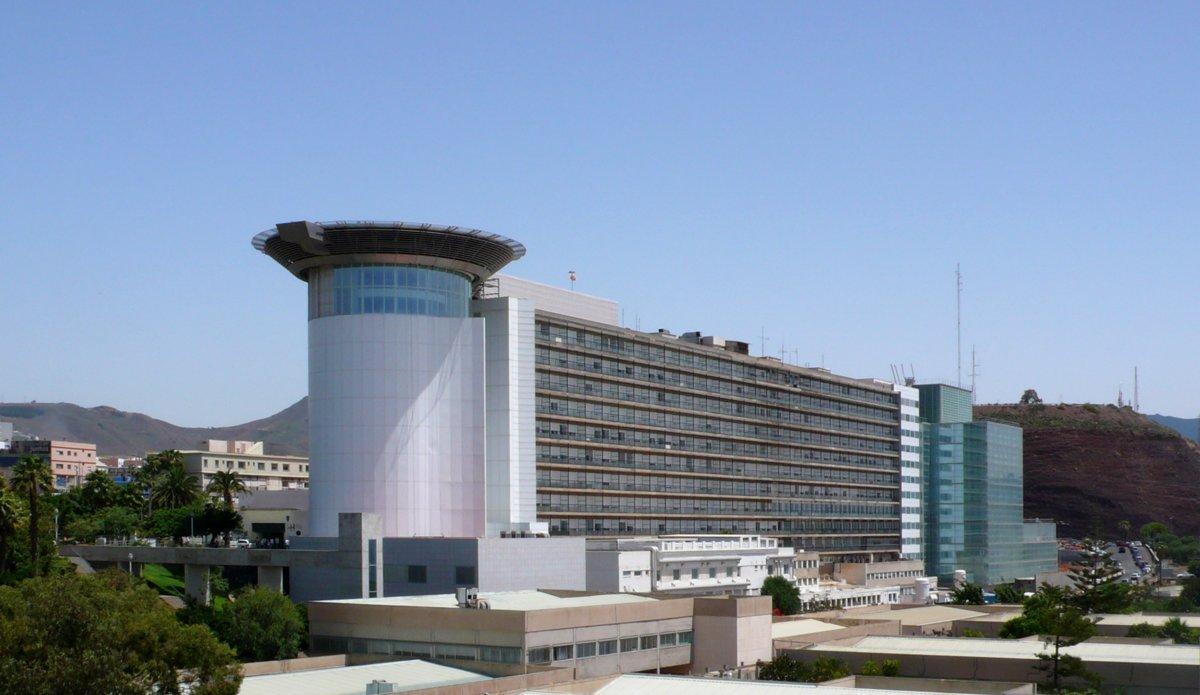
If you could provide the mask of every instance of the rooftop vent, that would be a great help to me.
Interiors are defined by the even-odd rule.
[[[399,692],[397,688],[397,684],[389,682],[385,680],[376,679],[366,684],[365,695],[386,695]]]

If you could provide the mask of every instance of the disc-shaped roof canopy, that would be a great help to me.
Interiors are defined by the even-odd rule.
[[[373,264],[411,264],[445,268],[471,276],[474,282],[479,282],[525,254],[525,246],[511,239],[477,230],[451,226],[397,222],[357,221],[314,222],[300,221],[279,224],[256,235],[252,240],[253,247],[271,257],[299,278],[306,280],[309,268],[328,265]]]

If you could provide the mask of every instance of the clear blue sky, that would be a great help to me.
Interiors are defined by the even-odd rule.
[[[954,376],[954,263],[963,263],[965,346],[978,345],[981,401],[1012,401],[1028,386],[1050,400],[1109,402],[1141,366],[1143,410],[1191,416],[1200,411],[1197,319],[1200,195],[1200,12],[1195,3],[813,3],[421,3],[27,3],[0,9],[0,210],[0,400],[68,401],[141,411],[186,425],[221,425],[268,415],[301,397],[307,388],[304,286],[249,246],[253,233],[290,219],[400,219],[472,226],[511,236],[530,248],[512,273],[564,286],[568,269],[579,272],[578,290],[620,300],[630,323],[757,340],[764,326],[770,352],[799,349],[799,359],[854,376],[890,376],[889,363],[912,363],[922,381]]]

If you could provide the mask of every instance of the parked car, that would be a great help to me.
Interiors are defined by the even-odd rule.
[[[249,539],[243,538],[239,538],[231,541],[230,546],[236,548],[251,548],[252,544]]]

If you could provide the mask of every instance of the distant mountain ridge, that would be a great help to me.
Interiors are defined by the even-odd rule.
[[[1153,414],[1145,416],[1160,424],[1170,428],[1193,441],[1200,442],[1200,418],[1188,419],[1165,415]]]
[[[46,439],[56,439],[95,443],[100,455],[141,456],[148,452],[166,449],[195,449],[202,440],[214,439],[264,441],[266,452],[277,454],[306,455],[308,448],[308,410],[306,397],[270,417],[228,427],[182,427],[139,413],[127,412],[108,406],[86,408],[70,403],[0,403],[0,421],[11,421],[18,432]]]

